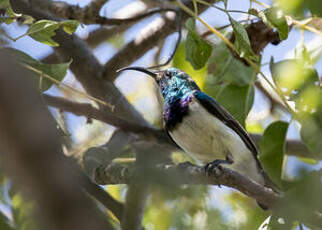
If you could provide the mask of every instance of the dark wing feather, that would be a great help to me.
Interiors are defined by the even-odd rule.
[[[238,134],[245,144],[253,154],[257,160],[257,156],[258,152],[257,149],[255,145],[248,134],[242,126],[218,103],[212,98],[206,94],[200,91],[197,91],[193,93],[194,97],[205,107],[207,111],[215,116]]]
[[[218,103],[212,98],[206,94],[200,91],[195,91],[193,94],[196,99],[205,107],[207,111],[215,116],[233,130],[239,135],[242,140],[252,153],[253,154],[258,167],[259,171],[263,176],[265,181],[265,185],[271,188],[275,191],[279,191],[279,189],[277,185],[271,180],[264,170],[260,162],[257,157],[258,153],[258,151],[254,143],[251,139],[250,137],[243,127]]]

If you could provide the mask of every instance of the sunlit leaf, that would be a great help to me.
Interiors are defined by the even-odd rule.
[[[205,85],[205,80],[207,72],[207,65],[202,68],[198,70],[194,69],[191,64],[191,63],[186,60],[186,55],[184,42],[180,44],[173,59],[173,67],[179,68],[185,72],[195,80],[198,86],[202,89],[204,89]]]
[[[68,68],[72,61],[66,63],[56,64],[45,64],[31,57],[27,54],[21,51],[11,48],[2,48],[1,51],[3,54],[7,55],[22,64],[30,66],[44,73],[57,80],[58,81],[62,81],[66,74]],[[45,91],[49,89],[53,84],[53,82],[43,77],[41,91]],[[35,87],[39,88],[39,83],[40,77],[39,73],[31,72],[33,79]]]
[[[271,26],[272,26],[277,29],[280,39],[283,40],[287,39],[289,31],[289,27],[286,20],[285,16],[282,10],[276,7],[272,7],[267,9],[265,11],[264,10],[267,21],[264,17],[263,20],[263,21],[266,25]]]
[[[276,3],[277,1],[277,5],[287,13],[285,14],[289,14],[298,16],[302,16],[303,14],[302,7],[303,1],[307,1],[305,0],[291,0],[293,1],[285,0],[275,0]]]
[[[16,14],[12,9],[10,5],[10,4],[9,0],[1,0],[0,3],[0,10],[2,10],[6,13],[4,15],[0,14],[0,23],[5,22],[3,23],[10,24],[16,20],[17,18],[21,16],[21,14]]]
[[[297,157],[297,159],[305,163],[315,165],[319,163],[319,161],[315,159],[302,157]]]
[[[33,217],[34,205],[31,201],[28,201],[24,200],[24,199],[20,193],[16,193],[12,198],[11,196],[12,204],[12,208],[13,218],[15,225],[16,228],[20,230],[27,230],[32,229],[36,230],[37,229],[32,217]]]
[[[79,24],[79,22],[75,20],[70,20],[59,22],[48,20],[39,20],[31,25],[28,30],[26,34],[33,38],[35,40],[50,46],[59,46],[59,44],[52,39],[53,35],[54,37],[56,33],[55,31],[61,26],[62,26],[63,30],[69,34],[70,34],[74,33],[77,28]]]
[[[306,113],[302,112],[300,115],[301,130],[300,132],[302,140],[303,140],[311,152],[316,154],[322,157],[322,105],[320,105],[315,112],[311,113]]]
[[[39,20],[30,26],[27,32],[27,34],[35,40],[50,46],[59,46],[59,44],[53,40],[52,41],[52,37],[56,34],[55,31],[56,30],[59,28],[59,23],[55,21],[45,20]]]
[[[308,9],[311,12],[313,16],[316,16],[321,17],[322,15],[322,1],[320,0],[291,0],[293,1],[285,0],[275,0],[282,9],[288,14],[290,14],[299,17],[304,17]]]
[[[186,58],[186,60],[190,62],[194,69],[198,70],[205,66],[210,56],[212,51],[212,47],[204,40],[199,36],[195,30],[195,23],[194,19],[190,18],[187,22],[186,25],[188,32],[185,44]]]
[[[275,183],[281,184],[281,175],[285,150],[285,145],[286,135],[288,128],[289,123],[281,121],[276,121],[268,126],[265,130],[262,138],[259,143],[260,154],[259,155],[260,160],[265,170],[269,175]]]
[[[247,122],[246,125],[246,130],[251,133],[261,133],[263,132],[263,128],[261,124],[258,122],[255,123],[251,122]]]
[[[76,30],[78,27],[80,23],[78,21],[74,20],[66,20],[68,21],[64,21],[59,24],[62,25],[64,31],[69,34],[73,34]]]
[[[240,56],[241,57],[245,57],[250,58],[256,61],[258,61],[258,57],[254,54],[250,44],[250,41],[246,30],[242,24],[230,17],[229,18],[234,32],[235,38],[234,47],[237,52]]]
[[[270,64],[271,73],[275,82],[283,91],[285,95],[293,96],[298,94],[298,93],[306,88],[311,85],[314,85],[319,79],[317,72],[314,68],[306,65],[302,60],[294,59],[289,59],[274,63],[272,58]]]

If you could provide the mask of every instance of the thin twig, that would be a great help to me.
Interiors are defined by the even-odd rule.
[[[104,77],[110,81],[114,81],[119,74],[115,71],[121,68],[129,65],[140,57],[150,49],[154,47],[157,42],[165,38],[170,34],[177,31],[176,25],[172,19],[167,17],[165,17],[160,20],[152,22],[151,25],[153,25],[153,29],[149,30],[144,29],[144,33],[140,33],[140,36],[135,39],[129,43],[124,47],[105,64],[104,69]],[[201,5],[198,10],[199,14],[205,11],[209,7]],[[188,14],[182,14],[182,20],[183,22],[188,19]],[[194,6],[191,1],[185,1],[190,9]],[[214,2],[213,0],[210,2]]]
[[[164,12],[175,11],[174,9],[168,8],[157,8],[149,10],[146,12],[136,16],[129,18],[122,19],[114,18],[107,18],[99,15],[99,11],[96,9],[100,9],[100,7],[93,10],[92,4],[87,7],[83,8],[76,5],[71,5],[65,2],[53,2],[50,6],[51,12],[58,16],[62,18],[70,19],[74,19],[79,21],[85,24],[89,24],[112,25],[124,25],[124,24],[136,22],[142,19],[150,16],[154,14]]]
[[[298,26],[298,27],[306,30],[316,34],[320,36],[322,36],[322,32],[310,26],[306,25],[308,23],[301,23],[301,22],[296,20],[289,16],[287,16],[287,19],[291,21],[292,23],[293,24]]]
[[[152,9],[147,12],[130,18],[122,19],[111,19],[103,17],[101,17],[97,18],[95,23],[103,25],[121,25],[138,21],[142,19],[157,13],[166,12],[176,12],[176,10],[169,8],[158,8],[156,9]]]
[[[146,139],[150,139],[156,141],[160,141],[164,143],[172,144],[169,139],[165,134],[165,133],[157,129],[135,123],[116,116],[112,113],[106,112],[108,111],[102,112],[101,110],[94,108],[91,104],[87,103],[78,103],[70,101],[60,97],[56,97],[45,94],[42,96],[49,106],[53,106],[65,111],[74,113],[76,115],[82,116],[86,116],[87,118],[99,120],[119,128],[125,131],[131,132],[142,136]]]
[[[147,68],[152,69],[159,68],[165,66],[169,64],[173,58],[180,44],[182,37],[182,13],[180,11],[176,11],[177,13],[177,19],[178,37],[173,51],[167,60],[167,61],[162,64],[157,65],[149,67]]]
[[[51,81],[58,87],[63,87],[74,93],[75,93],[89,99],[102,105],[110,107],[113,112],[114,108],[114,105],[112,105],[99,99],[92,96],[84,92],[82,92],[64,83],[59,81],[54,78],[31,66],[26,64],[21,64],[21,65],[34,72],[39,74],[40,80],[44,77]]]
[[[209,30],[205,32],[200,35],[202,38],[207,38],[205,37],[209,36],[213,34],[213,32]],[[231,23],[218,27],[214,28],[219,31],[227,28],[231,26]],[[248,19],[243,19],[245,20],[241,20],[237,21],[240,23],[247,22],[251,21]]]

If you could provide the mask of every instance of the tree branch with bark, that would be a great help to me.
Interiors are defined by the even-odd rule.
[[[175,55],[181,39],[182,27],[189,17],[185,10],[171,1],[159,2],[143,1],[146,8],[130,13],[125,17],[104,16],[99,12],[108,0],[93,0],[84,8],[61,1],[19,0],[10,0],[14,12],[32,16],[37,21],[45,19],[57,22],[73,19],[85,24],[99,24],[101,27],[89,33],[88,37],[83,39],[75,34],[69,35],[62,28],[55,30],[55,36],[50,37],[60,45],[54,48],[54,53],[43,59],[44,63],[57,63],[73,59],[70,69],[87,94],[115,106],[115,110],[101,104],[97,106],[90,103],[78,103],[68,99],[47,94],[42,94],[42,98],[48,106],[109,124],[117,128],[108,142],[104,145],[89,149],[84,155],[83,168],[96,183],[103,185],[120,184],[128,184],[126,199],[123,204],[115,200],[100,187],[84,179],[81,185],[120,220],[122,229],[142,229],[142,220],[146,204],[151,193],[150,188],[155,185],[175,186],[186,185],[223,185],[237,190],[270,208],[273,215],[280,215],[285,219],[299,220],[308,225],[322,226],[318,208],[313,212],[309,211],[301,215],[292,211],[288,214],[280,205],[293,206],[288,193],[277,193],[254,182],[239,173],[221,167],[211,175],[206,175],[203,167],[187,163],[176,165],[170,163],[171,152],[182,151],[169,138],[164,130],[156,128],[148,122],[126,98],[114,83],[119,75],[116,70],[130,65],[159,44],[165,47],[167,37],[178,31],[179,35],[175,48]],[[276,21],[267,22],[274,13],[275,7],[269,8],[258,13],[257,17],[264,20],[243,20],[239,22],[230,20],[230,25],[233,32],[230,38],[223,39],[229,46],[235,61],[240,61],[248,67],[250,54],[260,57],[265,47],[269,44],[278,45],[288,26],[281,18],[277,26]],[[121,48],[104,64],[100,63],[92,50],[107,39],[124,32],[140,21],[156,14],[162,14],[155,18],[147,20],[147,25],[138,31],[135,37]],[[314,153],[311,143],[316,144],[312,129],[302,134],[302,140],[286,140],[279,151],[291,156],[321,159],[321,154]],[[289,109],[286,99],[294,100],[290,97],[285,97],[275,81],[272,89],[276,91],[281,102],[271,95],[270,91],[257,81],[255,74],[248,83],[248,91],[245,104],[252,105],[251,89],[254,85],[275,105],[283,105],[284,112],[302,122],[305,116],[296,116]],[[188,37],[197,44],[185,42],[186,60],[189,52],[198,50],[197,57],[206,50],[200,50],[202,45],[207,46],[201,39],[207,35],[207,41],[214,42],[208,36],[208,31],[199,37],[198,31],[188,28]],[[216,1],[199,1],[183,0],[183,4],[195,14],[193,19],[204,20],[197,17],[211,7]],[[37,174],[34,179],[27,174],[34,170],[44,169],[42,165],[36,166],[26,173],[27,182],[20,182],[29,186],[34,185],[37,196],[44,196],[38,187]],[[129,154],[135,154],[136,160],[133,164],[117,163],[118,157]],[[220,83],[218,93],[227,90],[234,79],[225,79],[224,84]],[[103,225],[109,229],[113,227],[103,221],[99,220],[93,226],[98,229]],[[266,135],[251,135],[257,145]],[[244,90],[242,83],[238,82],[231,89]],[[56,154],[64,155],[55,139]],[[310,120],[309,127],[321,127],[314,122],[315,117]],[[87,204],[86,198],[79,194],[76,198]],[[209,31],[218,35],[223,36],[208,25]],[[52,213],[44,211],[44,216],[50,220]],[[246,12],[238,11],[244,14],[249,13],[249,17],[256,15],[254,11]],[[237,11],[220,8],[226,14]],[[18,138],[15,144],[20,149],[22,141]],[[24,176],[18,173],[12,175],[18,179]],[[53,149],[45,149],[47,153],[55,154]],[[75,203],[71,202],[69,211],[75,208]],[[60,198],[49,192],[48,197]],[[254,72],[259,72],[260,63],[252,63],[259,66]],[[96,218],[93,211],[90,223]],[[220,69],[220,61],[213,64]],[[208,46],[217,47],[217,41]],[[95,211],[98,220],[102,214]],[[78,226],[72,220],[69,226]],[[0,113],[9,121],[9,116]],[[237,91],[226,92],[226,96]],[[72,177],[66,176],[66,180],[72,180]],[[78,229],[85,229],[86,223]],[[68,191],[65,195],[72,199]],[[227,26],[217,27],[226,30]],[[228,103],[228,107],[237,105]],[[21,129],[15,126],[15,132]],[[76,187],[80,184],[70,183]],[[156,56],[161,54],[160,48]],[[205,84],[209,84],[205,76]],[[246,111],[248,108],[238,108]],[[170,55],[169,62],[174,56]],[[189,58],[192,65],[193,58]],[[81,207],[79,213],[84,211]],[[3,103],[4,108],[9,108]],[[211,74],[211,68],[207,71]],[[275,147],[274,143],[269,146]],[[308,124],[303,123],[302,127]],[[59,187],[59,182],[55,182]]]

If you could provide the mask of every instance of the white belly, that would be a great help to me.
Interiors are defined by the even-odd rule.
[[[169,134],[180,147],[193,158],[200,162],[207,163],[217,159],[225,159],[228,154],[234,163],[231,165],[224,165],[224,167],[230,168],[239,172],[251,178],[259,183],[263,184],[263,177],[259,174],[256,163],[253,155],[243,142],[239,135],[202,107],[196,99],[193,99],[189,106],[189,110],[188,115],[184,117],[182,122],[178,124]]]

